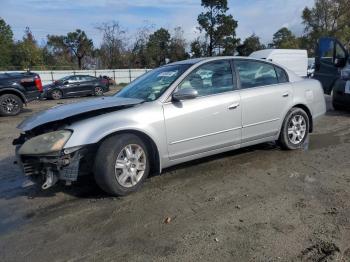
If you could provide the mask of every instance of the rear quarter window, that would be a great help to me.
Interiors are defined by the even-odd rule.
[[[278,82],[281,83],[285,83],[289,82],[289,79],[287,73],[283,69],[279,67],[275,67],[276,73],[278,78]]]

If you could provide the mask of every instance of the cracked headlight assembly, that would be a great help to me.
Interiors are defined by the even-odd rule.
[[[61,130],[43,134],[32,138],[25,142],[19,149],[18,153],[22,155],[31,155],[46,154],[62,150],[64,146],[72,134],[72,131],[68,130]]]

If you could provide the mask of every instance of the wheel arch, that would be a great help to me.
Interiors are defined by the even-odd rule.
[[[6,94],[11,94],[15,95],[19,97],[23,103],[23,104],[27,104],[27,101],[23,93],[15,89],[9,88],[4,88],[6,89],[1,89],[0,92],[0,96]]]
[[[150,174],[160,174],[161,170],[161,163],[158,146],[157,145],[151,137],[145,133],[141,131],[133,129],[125,129],[127,130],[122,130],[113,132],[107,135],[101,139],[97,142],[98,147],[101,145],[104,140],[112,136],[123,134],[133,134],[141,138],[146,144],[147,148],[150,152],[151,156],[151,165]]]
[[[280,130],[282,129],[283,123],[288,114],[289,111],[294,108],[299,108],[305,111],[309,118],[309,133],[312,133],[313,131],[313,120],[311,111],[308,106],[304,105],[306,104],[298,103],[289,108],[289,109],[284,116],[283,120],[281,124]]]

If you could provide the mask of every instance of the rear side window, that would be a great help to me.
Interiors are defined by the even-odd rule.
[[[235,61],[235,65],[238,71],[240,77],[241,87],[242,89],[256,87],[277,84],[278,82],[278,78],[274,66],[266,63],[256,61],[242,60]]]
[[[288,77],[286,73],[282,68],[276,67],[275,68],[277,75],[279,84],[280,83],[284,83],[289,82],[289,81]]]

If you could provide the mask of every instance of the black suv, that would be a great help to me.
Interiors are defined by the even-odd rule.
[[[66,97],[73,97],[91,95],[101,96],[105,92],[109,91],[109,87],[108,87],[106,79],[102,78],[99,78],[87,75],[71,75],[58,80],[49,85],[44,85],[44,91],[42,95],[43,98],[54,99],[60,99]]]
[[[319,40],[316,50],[315,67],[314,78],[321,82],[325,93],[332,95],[332,103],[335,110],[350,109],[350,56],[348,51],[337,39],[330,37],[321,37]]]
[[[25,72],[21,73],[0,73],[0,116],[11,116],[19,114],[23,108],[23,104],[26,104],[31,101],[38,99],[43,89],[41,80],[39,75],[35,73],[29,72]]]

